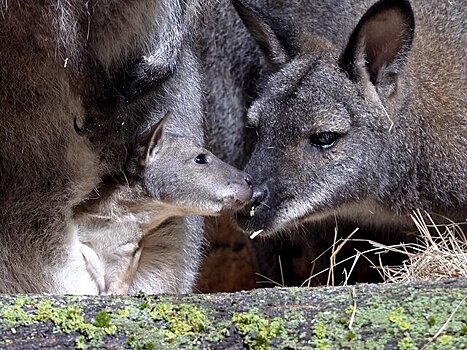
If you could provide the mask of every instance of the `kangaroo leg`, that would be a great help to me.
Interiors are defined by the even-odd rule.
[[[139,247],[134,253],[132,257],[129,265],[127,269],[120,274],[117,278],[110,282],[109,286],[105,292],[100,294],[109,295],[123,295],[128,294],[129,287],[131,283],[134,279],[139,266],[142,251],[143,247]]]

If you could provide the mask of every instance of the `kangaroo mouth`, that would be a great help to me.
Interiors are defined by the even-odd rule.
[[[256,212],[256,209],[260,206],[258,205],[244,205],[243,207],[239,208],[240,209],[238,212],[238,216],[243,218],[246,219],[250,219],[254,217]]]
[[[236,212],[236,222],[240,229],[254,237],[260,234],[263,235],[264,232],[270,231],[271,227],[267,223],[271,221],[267,219],[270,214],[270,210],[271,208],[263,203],[257,202],[253,202],[240,210]]]
[[[250,219],[254,218],[258,209],[265,208],[270,209],[272,208],[262,201],[258,199],[251,202],[247,205],[244,204],[243,210],[239,211],[239,216],[246,219]]]
[[[244,220],[251,220],[255,216],[257,208],[262,204],[258,203],[254,203],[252,204],[246,205],[241,208],[242,209],[237,212],[237,218],[240,218]]]
[[[257,209],[262,205],[266,206],[267,205],[259,201],[255,201],[251,206],[248,206],[247,211],[249,208],[248,215],[251,219],[252,218],[255,216],[256,212]]]
[[[252,239],[258,236],[266,236],[282,230],[292,225],[297,225],[309,220],[310,215],[307,213],[299,217],[290,216],[290,213],[280,207],[271,207],[263,202],[261,203],[253,203],[244,208],[236,213],[236,223],[238,227],[246,233],[249,234]],[[317,218],[322,217],[322,214],[317,214]]]

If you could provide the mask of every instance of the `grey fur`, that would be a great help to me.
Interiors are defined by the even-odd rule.
[[[242,23],[230,0],[221,0],[213,2],[210,10],[203,13],[204,26],[200,28],[197,50],[199,54],[202,74],[202,84],[204,92],[204,108],[206,116],[206,141],[212,152],[222,159],[237,167],[244,167],[255,139],[255,130],[246,126],[246,112],[251,103],[256,96],[257,86],[263,76],[263,61],[262,56],[255,42]]]
[[[358,223],[399,228],[411,227],[408,215],[413,209],[422,209],[462,221],[466,219],[467,180],[467,119],[465,85],[467,81],[466,60],[466,15],[463,2],[411,1],[415,17],[414,41],[411,45],[412,26],[407,1],[382,1],[361,27],[364,38],[356,33],[349,42],[349,38],[360,19],[374,2],[368,1],[287,2],[287,7],[280,1],[270,5],[267,15],[248,15],[249,11],[243,12],[243,18],[264,48],[270,64],[276,71],[268,80],[259,98],[249,111],[249,122],[257,128],[259,140],[246,169],[269,193],[258,197],[264,204],[257,206],[254,217],[241,220],[241,225],[248,230],[264,229],[268,233],[287,228],[304,221],[316,221],[334,215],[351,219]],[[334,145],[326,149],[311,145],[310,140],[316,140],[316,133],[333,132],[340,135]],[[372,21],[380,12],[389,22]],[[368,56],[374,52],[381,52],[381,62]],[[273,19],[274,15],[281,15],[280,22]],[[365,44],[375,49],[365,52]],[[270,28],[265,32],[257,26]],[[284,54],[287,61],[279,63]],[[388,34],[392,26],[395,34]],[[391,9],[384,13],[385,5]],[[383,41],[385,49],[378,46]]]

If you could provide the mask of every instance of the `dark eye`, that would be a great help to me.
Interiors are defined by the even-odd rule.
[[[311,145],[318,148],[325,149],[331,148],[341,136],[340,134],[332,132],[321,132],[312,135],[309,140]]]
[[[207,164],[209,162],[208,157],[206,154],[199,154],[199,155],[195,157],[194,161],[196,162],[194,163],[201,164]]]

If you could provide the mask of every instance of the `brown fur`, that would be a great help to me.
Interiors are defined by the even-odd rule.
[[[125,164],[128,145],[141,119],[135,120],[112,85],[113,75],[129,61],[156,51],[160,60],[159,65],[175,65],[186,32],[180,28],[193,21],[199,2],[124,0],[89,1],[39,1],[9,1],[0,3],[0,103],[2,107],[0,111],[0,172],[2,179],[0,186],[1,211],[0,220],[0,292],[39,292],[62,293],[74,288],[65,284],[60,267],[81,255],[72,249],[76,238],[72,218],[72,208],[87,198],[93,189],[99,185],[104,174],[110,175],[121,172]],[[86,125],[86,138],[77,134],[74,125],[75,120],[78,125]],[[71,266],[75,271],[82,271],[80,266]]]

